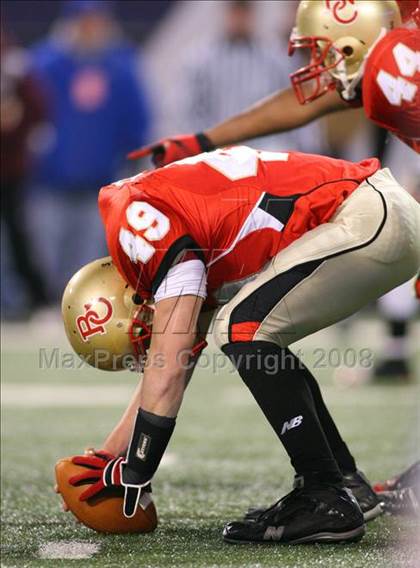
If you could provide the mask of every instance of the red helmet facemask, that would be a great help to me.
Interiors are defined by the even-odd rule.
[[[336,79],[330,75],[329,71],[339,65],[344,59],[343,53],[337,48],[333,46],[333,42],[329,38],[318,36],[297,36],[293,31],[289,41],[288,56],[293,55],[296,49],[310,49],[310,63],[302,67],[290,75],[291,82],[298,100],[300,104],[306,104],[318,98],[329,91],[335,90],[337,83]],[[327,58],[333,61],[333,63],[327,63]]]
[[[154,309],[150,304],[142,303],[136,311],[133,318],[129,331],[130,338],[138,364],[138,368],[142,368],[146,358],[151,342],[153,325]],[[200,354],[203,349],[207,346],[207,341],[198,335],[197,341],[191,351],[191,356],[196,356]]]
[[[153,321],[154,312],[154,308],[147,304],[144,303],[139,306],[134,315],[129,331],[130,338],[136,358],[140,362],[145,359],[148,350],[151,342]]]

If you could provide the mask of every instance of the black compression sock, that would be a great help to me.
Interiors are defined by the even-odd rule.
[[[223,346],[223,350],[230,358],[285,448],[297,473],[304,476],[305,481],[338,484],[342,483],[342,476],[321,426],[310,389],[305,379],[306,369],[300,366],[299,359],[286,349],[282,349],[273,343],[262,341],[233,343]]]
[[[308,369],[304,367],[304,377],[308,386],[311,391],[318,417],[333,454],[342,473],[356,472],[357,468],[356,463],[346,444],[343,440],[333,419],[326,406],[319,386],[316,380]]]

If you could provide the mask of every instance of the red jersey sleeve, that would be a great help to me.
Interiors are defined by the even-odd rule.
[[[362,89],[363,95],[363,105],[367,117],[380,126],[389,130],[419,152],[420,146],[420,57],[419,49],[420,41],[420,30],[400,28],[392,31],[382,38],[374,48],[367,61],[364,73]]]
[[[171,267],[178,262],[201,256],[193,240],[188,234],[182,221],[172,210],[159,200],[149,197],[147,193],[129,184],[123,185],[114,184],[101,189],[99,197],[99,207],[105,230],[109,252],[123,278],[145,299],[150,298],[157,289]]]

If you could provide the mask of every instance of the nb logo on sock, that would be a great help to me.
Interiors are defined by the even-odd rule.
[[[297,427],[300,426],[303,420],[303,417],[304,416],[300,415],[295,417],[288,421],[284,422],[281,433],[281,435],[285,434],[287,431]]]

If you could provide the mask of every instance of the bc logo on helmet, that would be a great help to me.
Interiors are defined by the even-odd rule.
[[[341,24],[350,24],[357,18],[358,12],[355,5],[355,0],[326,0],[326,5],[327,9],[331,11],[335,20]]]
[[[102,314],[98,313],[97,309],[93,309],[91,303],[84,305],[85,311],[84,315],[79,315],[76,319],[76,324],[83,341],[87,341],[90,336],[98,334],[106,334],[105,325],[111,318],[113,313],[113,308],[111,302],[106,298],[100,297],[95,300],[95,307],[99,309],[101,303],[105,309],[105,314],[102,316],[103,308],[99,310]]]

